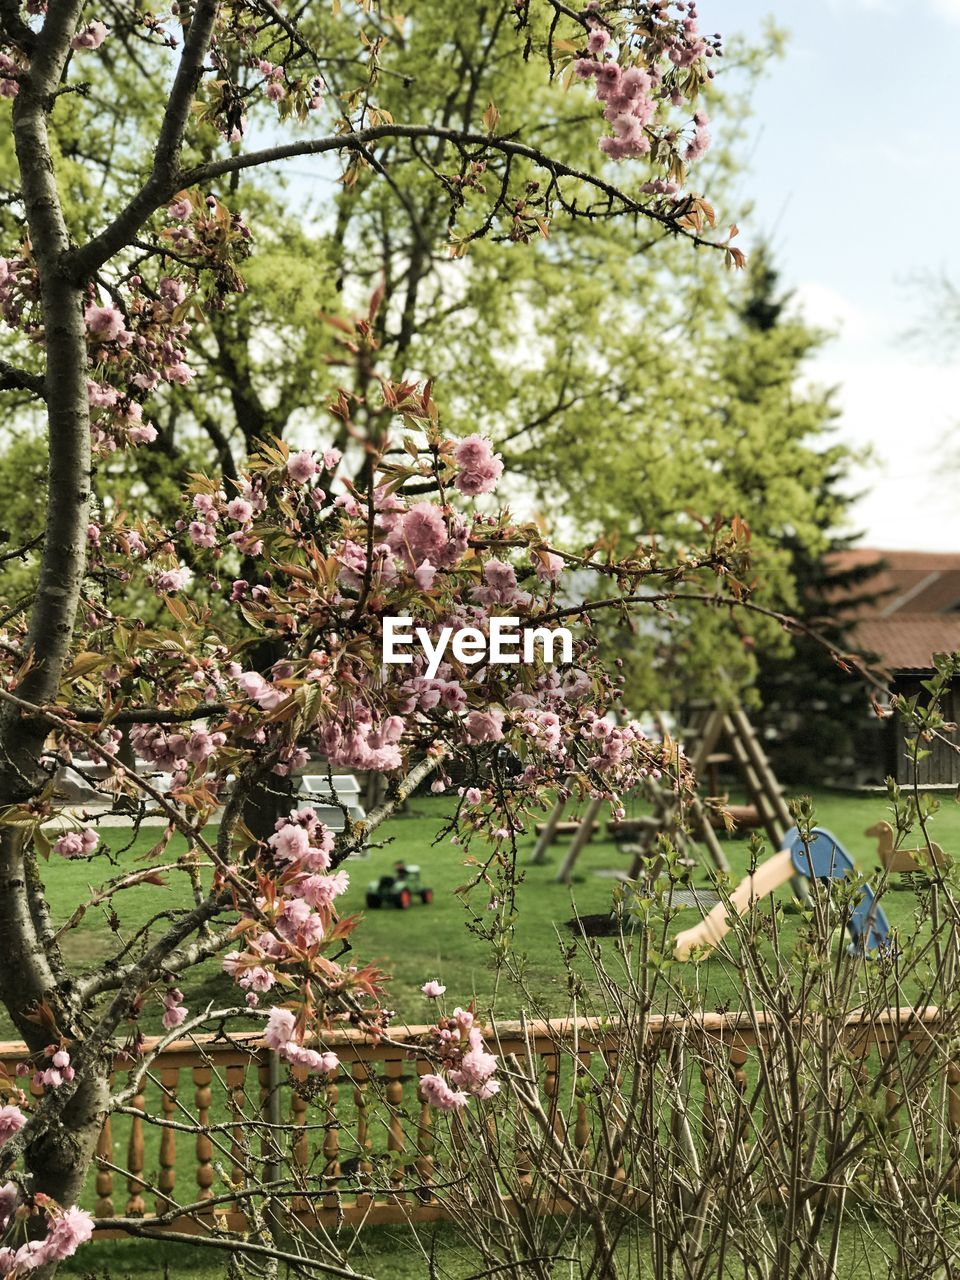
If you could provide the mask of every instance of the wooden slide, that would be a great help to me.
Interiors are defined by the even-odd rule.
[[[752,903],[763,898],[791,880],[795,873],[792,849],[784,849],[759,865],[753,874],[744,878],[731,893],[729,902],[720,902],[697,924],[676,936],[674,954],[678,960],[687,960],[694,949],[701,947],[714,947],[730,931],[732,915],[742,916],[748,911]]]

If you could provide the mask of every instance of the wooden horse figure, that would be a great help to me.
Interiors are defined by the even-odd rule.
[[[886,821],[880,821],[866,830],[864,835],[877,838],[878,844],[877,852],[880,863],[886,872],[891,874],[929,872],[931,865],[942,867],[948,865],[948,860],[939,844],[931,842],[930,847],[907,849],[895,847],[894,834],[891,824]]]

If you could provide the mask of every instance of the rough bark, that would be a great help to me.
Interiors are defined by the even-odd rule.
[[[32,662],[17,691],[30,701],[44,703],[55,700],[71,645],[85,564],[91,469],[90,432],[86,385],[87,360],[82,287],[63,267],[70,240],[60,201],[46,126],[82,9],[82,0],[63,0],[52,6],[42,31],[32,42],[30,66],[13,105],[13,129],[22,196],[39,278],[47,363],[43,391],[47,403],[49,439],[49,498],[37,590],[30,618],[27,646]],[[56,1017],[64,1015],[57,998],[57,951],[44,945],[45,909],[33,883],[30,853],[21,830],[8,826],[0,832],[0,944],[6,961],[0,970],[0,996],[31,1049],[40,1049],[52,1039],[51,1028],[28,1020],[28,1013],[44,1002]],[[76,1203],[107,1105],[106,1064],[90,1062],[72,1090],[40,1107],[25,1147],[23,1163],[33,1191],[42,1191],[67,1204]],[[46,781],[40,763],[47,728],[43,721],[7,706],[0,721],[0,805],[16,804],[28,798]]]

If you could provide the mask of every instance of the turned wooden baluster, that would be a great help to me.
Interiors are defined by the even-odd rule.
[[[159,1216],[173,1207],[173,1194],[175,1186],[176,1142],[174,1129],[164,1126],[161,1131],[158,1186],[159,1193],[156,1198],[156,1211]],[[160,1071],[161,1091],[161,1107],[164,1120],[171,1120],[176,1112],[176,1098],[180,1068],[170,1067]]]
[[[308,1102],[295,1088],[292,1097],[292,1106],[294,1133],[292,1140],[292,1163],[294,1176],[298,1185],[306,1184],[309,1162],[309,1141],[306,1129]],[[295,1212],[307,1212],[310,1208],[310,1202],[301,1196],[295,1198],[292,1206]],[[303,1067],[293,1067],[291,1072],[294,1082],[306,1081],[310,1073]]]
[[[424,1203],[429,1202],[433,1199],[432,1184],[433,1180],[435,1140],[432,1127],[433,1121],[433,1110],[426,1101],[422,1088],[418,1082],[418,1096],[420,1103],[420,1110],[417,1129],[417,1157],[415,1163],[418,1176],[417,1198]],[[417,1069],[419,1077],[432,1072],[432,1064],[423,1060],[418,1060]]]
[[[575,1066],[576,1076],[576,1098],[577,1110],[573,1136],[579,1164],[583,1168],[587,1168],[591,1163],[589,1150],[590,1128],[589,1112],[585,1092],[589,1087],[589,1070],[593,1054],[589,1052],[580,1052]]]
[[[405,1151],[405,1139],[401,1111],[403,1096],[402,1075],[404,1064],[402,1058],[390,1058],[384,1064],[386,1081],[385,1098],[388,1108],[388,1126],[387,1147],[389,1152],[400,1154]],[[402,1162],[397,1160],[390,1173],[390,1182],[394,1189],[395,1198],[399,1201],[406,1199],[401,1193],[404,1176],[404,1168]]]
[[[357,1171],[358,1184],[362,1187],[369,1187],[373,1165],[370,1159],[371,1141],[369,1135],[369,1072],[365,1063],[357,1062],[353,1068],[354,1090],[353,1097],[357,1115],[356,1128],[357,1156],[358,1160]],[[358,1208],[366,1210],[373,1202],[374,1197],[368,1191],[358,1192],[356,1200]]]
[[[260,1056],[257,1069],[260,1092],[260,1115],[264,1125],[260,1145],[263,1164],[263,1180],[268,1183],[277,1181],[282,1175],[282,1167],[277,1126],[281,1124],[279,1080],[279,1071],[272,1062],[272,1050]]]
[[[198,1200],[205,1201],[213,1198],[214,1169],[212,1164],[213,1146],[209,1133],[199,1132],[196,1139],[196,1156],[197,1162],[196,1179],[198,1187]],[[193,1068],[192,1074],[195,1092],[195,1106],[199,1125],[203,1128],[209,1125],[209,1110],[212,1098],[210,1086],[212,1078],[212,1068],[202,1066]]]
[[[949,1186],[951,1195],[957,1197],[960,1192],[960,1175],[958,1161],[960,1157],[960,1064],[952,1060],[947,1066],[947,1085],[948,1089],[947,1112],[950,1164]]]
[[[245,1115],[245,1098],[244,1087],[246,1063],[230,1063],[226,1069],[226,1079],[229,1096],[229,1107],[234,1122],[231,1128],[231,1184],[238,1189],[245,1187],[247,1176],[246,1140],[244,1127]],[[246,1211],[242,1200],[235,1200],[232,1207],[238,1212]]]
[[[602,1055],[608,1077],[604,1087],[609,1090],[610,1104],[602,1108],[600,1119],[605,1137],[604,1161],[608,1162],[611,1158],[606,1149],[608,1143],[613,1154],[606,1189],[611,1196],[618,1197],[621,1193],[626,1180],[626,1171],[623,1161],[622,1137],[624,1122],[622,1113],[619,1109],[623,1104],[620,1073],[620,1056],[617,1050],[606,1050]]]
[[[739,1099],[734,1109],[732,1118],[742,1141],[748,1141],[748,1124],[749,1118],[746,1097],[748,1084],[746,1072],[744,1068],[748,1057],[748,1047],[738,1035],[732,1043],[729,1052],[730,1071],[734,1087]]]
[[[325,1089],[324,1120],[326,1128],[323,1144],[324,1162],[324,1185],[332,1189],[338,1186],[341,1173],[340,1158],[340,1137],[337,1116],[337,1105],[339,1098],[339,1087],[337,1083],[337,1068],[327,1075],[328,1082]]]
[[[562,1125],[558,1112],[558,1094],[559,1084],[558,1077],[559,1061],[557,1053],[544,1053],[543,1058],[546,1071],[544,1085],[544,1091],[547,1101],[547,1114],[552,1127],[560,1132]]]
[[[127,1181],[129,1193],[126,1208],[126,1214],[132,1217],[143,1216],[146,1212],[146,1205],[142,1195],[145,1185],[140,1177],[144,1170],[144,1151],[143,1122],[139,1114],[132,1117],[128,1145],[127,1166],[129,1173]],[[142,1089],[132,1098],[132,1106],[136,1112],[145,1112],[145,1098]]]
[[[99,1162],[95,1183],[96,1195],[95,1213],[97,1217],[112,1217],[114,1213],[113,1190],[113,1172]],[[99,1136],[96,1149],[96,1158],[100,1162],[107,1161],[113,1163],[113,1148],[110,1117],[107,1115]]]

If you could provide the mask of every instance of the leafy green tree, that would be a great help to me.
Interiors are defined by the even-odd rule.
[[[441,411],[466,434],[480,428],[495,440],[516,479],[511,498],[534,517],[548,510],[574,546],[605,539],[619,551],[651,540],[668,557],[708,540],[716,518],[738,514],[750,530],[759,600],[783,608],[793,600],[785,538],[817,546],[816,492],[825,460],[818,437],[819,396],[798,393],[795,375],[815,339],[798,321],[767,335],[743,321],[744,286],[715,253],[685,254],[668,222],[612,219],[599,201],[585,218],[543,218],[541,201],[551,180],[522,157],[512,159],[511,181],[524,191],[511,224],[486,227],[490,198],[504,177],[462,161],[455,168],[437,140],[397,137],[371,153],[359,148],[340,179],[319,157],[299,160],[295,175],[233,173],[226,198],[237,211],[257,214],[257,241],[244,269],[248,292],[224,310],[211,295],[191,338],[192,384],[161,388],[154,399],[160,449],[111,465],[110,496],[164,515],[184,476],[213,454],[229,484],[256,441],[276,436],[311,444],[327,417],[321,403],[327,361],[336,358],[337,321],[378,288],[384,297],[376,319],[382,359],[393,377],[429,371],[438,381]],[[453,22],[447,6],[414,0],[403,24],[381,18],[368,58],[371,124],[413,113],[430,125],[530,136],[541,147],[560,147],[574,170],[596,168],[597,125],[570,73],[549,84],[532,64],[512,62],[516,36],[508,6],[473,6]],[[116,121],[76,106],[54,112],[67,189],[67,208],[78,237],[94,230],[92,173],[100,173],[97,200],[113,208],[121,174],[142,164],[136,139],[148,127],[164,87],[158,68],[147,57],[144,102],[122,135]],[[708,691],[721,664],[738,686],[750,681],[754,664],[723,618],[682,613],[678,646],[664,644],[662,631],[615,640],[631,671],[631,696],[637,703],[672,700],[692,683]],[[779,44],[777,33],[726,60],[738,73],[713,81],[707,108],[739,123],[747,113],[750,85]],[[332,89],[345,82],[343,25],[312,11],[302,16],[312,47],[326,50],[323,74]],[[721,130],[704,174],[715,206],[732,214],[734,126]],[[90,104],[100,103],[123,68],[122,51],[91,72]],[[219,145],[213,126],[191,140],[199,160]],[[776,626],[760,628],[756,643],[776,642]],[[451,260],[449,224],[456,214],[459,233]],[[690,210],[694,224],[713,216],[704,206]],[[761,389],[752,375],[762,365],[769,372]],[[351,444],[343,428],[337,446]]]
[[[779,644],[759,647],[756,657],[757,669],[750,700],[776,772],[784,781],[810,786],[849,776],[869,713],[868,698],[861,681],[851,669],[842,667],[828,648],[804,630],[792,630]],[[856,614],[847,608],[838,612],[837,603],[864,605],[877,600],[869,584],[880,563],[844,565],[836,556],[859,540],[859,533],[844,532],[855,496],[849,486],[850,452],[836,445],[822,449],[820,470],[810,472],[812,528],[785,528],[779,549],[789,589],[783,593],[792,615],[837,649],[870,661],[872,655],[857,652],[852,633]],[[747,295],[742,310],[743,326],[756,340],[756,350],[780,348],[786,363],[758,359],[742,392],[743,404],[759,403],[780,376],[792,383],[790,360],[800,362],[815,348],[819,335],[809,334],[813,345],[805,345],[803,332],[785,311],[791,298],[779,290],[778,275],[767,254],[756,255],[747,278]],[[837,416],[828,395],[808,402],[810,434],[827,441]]]

